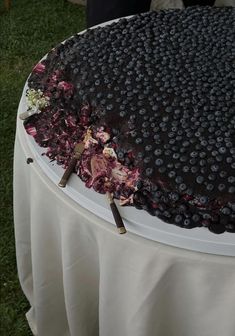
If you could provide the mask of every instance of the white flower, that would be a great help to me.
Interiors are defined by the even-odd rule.
[[[33,89],[29,89],[31,90],[28,90],[26,95],[27,99],[27,101],[28,109],[32,111],[30,112],[36,113],[40,113],[42,109],[43,109],[49,105],[49,97],[44,96],[42,91],[39,88],[37,91]]]

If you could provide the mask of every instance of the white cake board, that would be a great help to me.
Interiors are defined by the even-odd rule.
[[[200,227],[201,228],[187,229],[181,228],[174,225],[165,223],[157,217],[149,215],[146,211],[137,209],[133,207],[122,207],[118,206],[121,215],[124,220],[127,231],[134,233],[145,238],[169,245],[190,250],[218,255],[231,256],[235,256],[235,233],[230,233],[226,232],[222,234],[218,235],[211,232],[206,228]],[[62,189],[64,193],[80,205],[96,215],[115,225],[112,214],[106,200],[105,196],[97,193],[91,189],[86,188],[84,184],[77,175],[73,173],[66,187]],[[18,131],[21,144],[27,154],[32,156],[47,176],[57,185],[63,175],[64,169],[52,162],[43,154],[47,150],[38,146],[33,137],[28,135],[25,130],[22,122],[18,118]],[[27,110],[26,99],[26,91],[28,86],[26,82],[19,105],[18,111],[18,115]],[[113,20],[99,26],[102,26],[111,23],[117,20]],[[27,146],[31,153],[28,153]],[[84,33],[83,30],[80,34]]]

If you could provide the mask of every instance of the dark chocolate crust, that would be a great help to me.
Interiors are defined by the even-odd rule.
[[[137,15],[129,19],[124,19],[107,26],[88,31],[82,35],[76,35],[54,49],[43,62],[45,69],[44,73],[33,72],[29,80],[29,87],[51,93],[50,110],[30,118],[25,124],[36,127],[37,131],[36,141],[41,145],[46,146],[59,147],[59,139],[48,138],[42,142],[42,135],[46,132],[41,125],[47,125],[49,117],[51,126],[56,113],[60,119],[60,125],[75,141],[79,139],[80,133],[67,125],[61,125],[70,114],[78,125],[81,118],[81,106],[87,102],[91,108],[90,122],[93,128],[102,126],[111,134],[110,145],[115,148],[119,161],[130,168],[139,167],[141,173],[133,199],[137,209],[143,209],[167,222],[186,228],[204,226],[216,233],[235,232],[235,106],[234,20],[235,14],[233,8],[192,7],[185,10],[168,10]],[[51,76],[56,73],[58,78],[73,85],[73,92],[69,94],[58,94],[59,90],[55,86],[51,86]],[[55,154],[52,158],[65,165],[71,154],[68,150],[62,155]],[[114,196],[120,198],[120,193]]]

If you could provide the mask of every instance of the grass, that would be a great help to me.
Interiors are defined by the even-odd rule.
[[[28,304],[20,288],[17,273],[15,255],[12,194],[12,177],[13,153],[17,107],[19,102],[24,83],[34,64],[54,46],[68,37],[85,28],[85,11],[83,7],[74,5],[64,0],[22,0],[18,1],[12,1],[12,5],[9,11],[4,10],[4,1],[0,1],[0,121],[0,135],[1,139],[0,148],[1,167],[0,178],[0,208],[1,231],[0,238],[0,279],[1,283],[0,296],[1,300],[0,307],[0,336],[23,336],[32,335],[26,321],[25,314],[29,308]]]

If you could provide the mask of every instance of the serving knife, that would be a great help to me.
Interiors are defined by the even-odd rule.
[[[91,139],[92,139],[92,132],[90,128],[88,128],[85,135],[83,140],[75,145],[74,152],[74,154],[59,183],[58,182],[58,186],[63,187],[61,188],[65,187],[72,173],[73,172],[77,162],[80,158],[85,148],[85,143]]]
[[[109,202],[110,206],[115,222],[116,225],[119,233],[122,234],[126,233],[126,229],[119,211],[114,201],[114,199],[110,192],[106,192],[106,195]]]
[[[106,196],[108,200],[114,219],[117,228],[119,233],[122,234],[126,233],[125,225],[124,224],[122,218],[116,205],[114,201],[114,199],[112,195],[109,191],[106,191]],[[107,169],[106,163],[105,162],[103,158],[98,155],[96,155],[91,158],[91,171],[93,180],[100,176],[105,176]],[[109,177],[105,177],[105,182],[104,182],[106,187],[109,187],[110,183]]]
[[[58,184],[60,187],[64,188],[66,185],[72,173],[73,172],[77,162],[80,158],[82,153],[83,153],[85,147],[85,143],[83,142],[77,143],[74,149],[74,154],[60,181]]]

